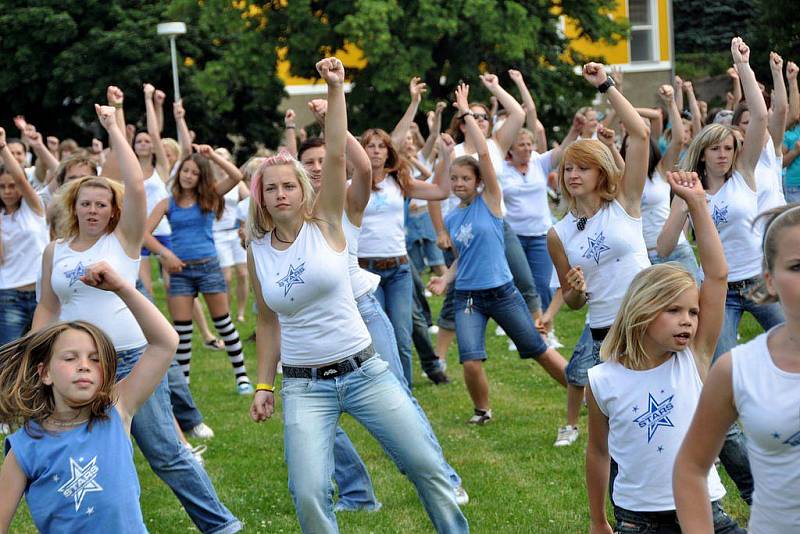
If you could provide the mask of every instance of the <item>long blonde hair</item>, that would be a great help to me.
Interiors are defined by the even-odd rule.
[[[761,219],[765,220],[762,242],[763,260],[763,271],[772,273],[780,244],[779,238],[783,230],[791,227],[800,226],[800,203],[793,203],[785,206],[777,207],[761,213],[753,223],[754,225]],[[757,304],[764,304],[778,302],[779,298],[770,294],[767,289],[766,283],[762,277],[752,291],[750,296]]]
[[[59,192],[64,216],[60,226],[55,232],[65,239],[71,239],[79,235],[79,225],[76,206],[78,195],[83,187],[93,187],[108,190],[111,194],[112,198],[111,202],[112,214],[105,233],[112,233],[121,219],[124,190],[124,185],[105,177],[91,176],[86,176],[70,182],[64,186],[63,192]]]
[[[680,164],[680,169],[684,171],[697,172],[701,179],[702,185],[706,188],[708,187],[706,175],[706,163],[702,158],[706,148],[723,142],[727,137],[732,136],[734,143],[734,151],[730,168],[725,177],[726,180],[730,177],[735,169],[740,149],[740,144],[735,134],[734,129],[730,126],[715,123],[705,126],[691,142]]]
[[[637,370],[648,368],[648,357],[644,349],[644,339],[646,331],[652,321],[673,302],[684,291],[691,288],[697,289],[694,277],[680,264],[673,261],[646,268],[638,273],[631,282],[625,294],[615,319],[600,349],[600,359],[607,361],[616,361],[627,368]]]
[[[567,201],[570,210],[575,210],[576,202],[565,182],[565,166],[569,162],[583,166],[598,168],[600,176],[596,189],[597,194],[606,202],[610,202],[617,196],[622,178],[622,171],[616,164],[612,153],[601,141],[585,139],[575,141],[565,149],[559,168],[559,184],[563,198]]]

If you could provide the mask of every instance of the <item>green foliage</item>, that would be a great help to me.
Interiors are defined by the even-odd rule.
[[[689,52],[728,51],[732,37],[737,34],[743,34],[754,14],[754,5],[762,0],[729,0],[724,2],[701,0],[681,0],[672,2],[674,17],[674,35],[676,52],[680,53]]]

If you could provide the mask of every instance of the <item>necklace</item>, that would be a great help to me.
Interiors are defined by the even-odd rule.
[[[587,221],[587,217],[581,217],[577,219],[577,225],[576,223],[577,229],[582,232],[585,228]]]
[[[284,244],[292,244],[296,239],[296,238],[290,241],[286,241],[280,238],[278,234],[277,227],[273,230],[273,234],[276,240]]]
[[[88,422],[89,418],[84,419],[77,421],[64,421],[56,419],[51,416],[48,420],[49,423],[54,426],[64,428],[76,427]]]

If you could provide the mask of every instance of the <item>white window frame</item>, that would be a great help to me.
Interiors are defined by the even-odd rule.
[[[645,60],[638,60],[634,61],[632,58],[631,40],[628,41],[628,55],[630,64],[636,64],[655,63],[659,62],[657,42],[659,34],[658,0],[643,0],[648,4],[650,19],[649,24],[639,24],[635,25],[631,22],[631,31],[638,30],[638,31],[647,30],[650,32],[649,46],[649,59]],[[626,0],[626,7],[629,20],[630,20],[630,4],[632,0]]]

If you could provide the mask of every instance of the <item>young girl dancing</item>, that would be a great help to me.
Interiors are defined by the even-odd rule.
[[[720,240],[705,204],[705,194],[696,173],[667,173],[671,189],[687,203],[692,216],[705,277],[699,292],[693,274],[679,263],[671,262],[650,267],[642,271],[632,280],[601,350],[603,363],[588,370],[589,439],[586,460],[586,474],[593,533],[612,533],[606,518],[605,499],[609,482],[610,458],[614,459],[619,469],[612,490],[617,532],[636,532],[679,533],[671,484],[671,476],[674,459],[695,409],[722,323],[727,267]],[[715,516],[715,532],[743,532],[722,510],[718,502],[726,493],[715,470],[711,469],[709,492]]]
[[[0,420],[11,421],[21,427],[4,441],[6,457],[0,470],[0,532],[7,532],[24,493],[34,523],[40,532],[147,532],[139,504],[140,489],[133,458],[130,431],[132,417],[163,379],[177,346],[178,337],[162,313],[105,261],[87,267],[80,279],[87,286],[115,293],[129,309],[147,339],[147,348],[128,376],[115,384],[116,354],[112,342],[97,326],[83,321],[57,322],[6,345],[0,351]]]
[[[800,337],[800,205],[794,204],[766,212],[763,245],[765,282],[754,297],[760,302],[779,302],[787,321],[723,355],[710,371],[691,425],[676,460],[673,481],[679,518],[684,533],[710,532],[710,515],[705,479],[731,424],[738,419],[742,422],[754,483],[751,511],[748,529],[752,534],[780,534],[799,531],[800,523],[800,501],[797,490],[800,486]]]

